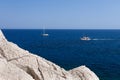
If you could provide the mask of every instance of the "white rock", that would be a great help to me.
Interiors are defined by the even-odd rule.
[[[69,71],[67,71],[55,64],[43,58],[28,52],[29,51],[24,50],[20,48],[15,44],[11,42],[8,42],[6,38],[4,36],[0,30],[0,58],[3,58],[7,60],[5,65],[2,63],[0,63],[2,66],[0,68],[0,72],[1,70],[0,77],[1,75],[0,79],[2,80],[6,79],[4,80],[17,80],[17,79],[21,80],[25,79],[23,80],[33,80],[32,78],[34,78],[36,80],[99,80],[99,79],[91,70],[84,66],[79,67]],[[4,73],[2,69],[4,68],[7,73],[7,71],[12,74],[8,74],[3,76],[2,76],[3,74],[2,73]],[[11,68],[14,68],[14,71],[13,69],[9,70],[8,67],[3,67],[7,65],[11,65]],[[12,79],[12,75],[17,76],[13,79]],[[22,72],[24,72],[25,75],[21,75]],[[20,71],[21,73],[17,73],[18,72]],[[23,77],[21,78],[18,78],[20,77],[18,76]],[[4,76],[6,76],[6,78],[4,78]],[[8,76],[9,79],[7,79]],[[29,78],[31,79],[26,79]],[[16,72],[17,74],[15,74]],[[27,76],[27,78],[25,77]]]
[[[35,80],[31,77],[33,76],[31,76],[21,69],[14,65],[10,63],[9,63],[4,59],[0,58],[0,80]]]
[[[73,73],[73,75],[76,79],[81,78],[81,80],[99,80],[99,79],[95,74],[94,72],[93,72],[85,66],[80,66],[80,67],[73,69],[69,71],[72,75]]]

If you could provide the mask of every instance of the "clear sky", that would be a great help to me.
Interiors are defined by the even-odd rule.
[[[120,29],[120,0],[0,0],[0,28],[14,28],[31,28],[38,29],[43,28],[43,26],[50,29]]]

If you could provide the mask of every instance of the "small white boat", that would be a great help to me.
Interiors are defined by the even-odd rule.
[[[42,36],[46,36],[46,37],[50,35],[46,33],[45,34],[45,29],[44,27]]]
[[[49,36],[49,34],[44,34],[46,33],[42,34],[42,36]]]
[[[91,40],[91,38],[86,36],[83,37],[79,39],[81,40],[85,40],[86,41]]]

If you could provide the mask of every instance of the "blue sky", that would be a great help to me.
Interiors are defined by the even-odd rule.
[[[5,28],[9,29],[14,28],[20,29],[18,28],[26,28],[31,29],[29,28],[35,29],[39,29],[43,28],[43,26],[50,29],[120,29],[120,0],[0,0],[0,28]]]

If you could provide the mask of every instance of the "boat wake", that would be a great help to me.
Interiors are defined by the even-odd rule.
[[[91,39],[94,40],[120,40],[120,39]]]

